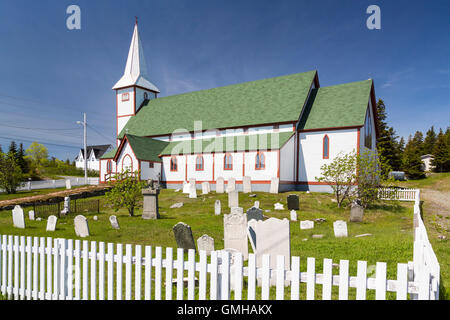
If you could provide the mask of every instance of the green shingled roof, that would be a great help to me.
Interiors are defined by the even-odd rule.
[[[121,139],[126,133],[139,136],[149,136],[171,134],[177,129],[185,129],[189,131],[194,131],[194,121],[202,120],[202,130],[244,126],[282,122],[297,121],[306,102],[310,88],[314,80],[317,71],[307,72],[266,79],[182,94],[150,100],[147,104],[140,109],[136,115],[129,120],[119,135]]]
[[[358,82],[348,83],[334,86],[324,87],[312,90],[311,94],[298,128],[302,130],[337,127],[353,126],[364,125],[366,113],[369,101],[372,84],[372,79]]]
[[[129,143],[137,159],[141,160],[154,161],[158,162],[162,160],[158,157],[161,152],[169,143],[164,141],[156,140],[151,138],[134,136],[135,135],[126,135]]]
[[[254,134],[237,136],[221,137],[216,137],[212,138],[195,140],[175,141],[171,142],[162,150],[161,155],[187,154],[198,153],[225,152],[231,152],[265,150],[276,150],[281,148],[296,132],[283,132],[268,134]]]
[[[114,158],[114,157],[116,153],[118,148],[117,147],[111,150],[112,151],[107,152],[100,157],[100,159],[110,159]]]

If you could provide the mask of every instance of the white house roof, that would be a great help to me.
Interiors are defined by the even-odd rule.
[[[136,22],[133,34],[128,56],[126,65],[124,73],[121,79],[114,85],[113,89],[117,89],[131,86],[135,85],[140,86],[159,93],[159,89],[147,79],[148,77],[147,67],[142,46],[139,35],[137,23]]]

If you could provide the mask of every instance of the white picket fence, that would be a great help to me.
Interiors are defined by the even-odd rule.
[[[419,190],[420,189],[400,188],[379,188],[378,191],[378,195],[381,200],[389,200],[410,201],[415,201],[416,199],[416,195]]]

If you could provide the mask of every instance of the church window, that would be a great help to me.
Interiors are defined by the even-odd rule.
[[[260,152],[259,151],[256,155],[256,161],[255,168],[256,170],[260,170],[265,169],[265,157],[264,153]]]
[[[154,163],[153,162],[149,162],[149,168],[154,168]]]
[[[369,113],[369,111],[368,109],[366,116],[365,124],[364,129],[364,145],[369,149],[373,148],[372,147],[372,125]]]
[[[122,101],[129,101],[129,93],[123,93],[122,96]]]
[[[198,157],[197,155],[196,162],[196,171],[203,171],[204,169],[204,160],[203,156],[199,155]]]
[[[328,135],[325,135],[323,139],[323,159],[329,159],[329,139]]]
[[[113,161],[109,160],[107,162],[106,170],[109,175],[112,171],[112,162]]]
[[[230,153],[226,153],[224,157],[224,170],[232,170],[233,168],[233,162],[232,155]]]
[[[170,171],[175,172],[176,172],[178,168],[177,165],[177,159],[176,157],[172,157],[170,161]]]

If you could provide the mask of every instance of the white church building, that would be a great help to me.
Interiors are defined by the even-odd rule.
[[[331,162],[338,153],[361,152],[364,148],[375,150],[377,134],[374,85],[372,79],[321,88],[317,71],[299,73],[159,98],[160,90],[150,82],[137,24],[136,23],[123,77],[112,87],[116,94],[117,147],[100,158],[100,182],[106,182],[117,173],[128,169],[134,172],[139,170],[141,179],[160,179],[164,187],[179,188],[187,181],[194,178],[199,189],[202,182],[209,182],[213,191],[218,177],[236,179],[236,187],[242,191],[243,176],[251,177],[253,191],[269,191],[271,178],[278,178],[280,191],[295,190],[330,191],[330,186],[316,180],[321,174],[320,168],[323,164]]]

